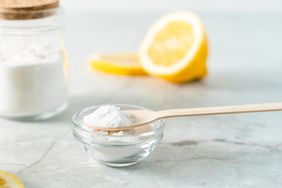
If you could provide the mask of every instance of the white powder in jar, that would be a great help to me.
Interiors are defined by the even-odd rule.
[[[67,103],[67,87],[63,67],[62,50],[56,41],[57,38],[47,40],[45,37],[33,39],[15,38],[11,39],[7,38],[0,40],[0,115],[3,116],[13,118],[38,115],[54,111],[61,106]]]

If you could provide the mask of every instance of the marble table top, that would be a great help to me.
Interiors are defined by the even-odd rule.
[[[184,118],[168,120],[163,141],[146,161],[134,166],[120,169],[107,167],[89,160],[87,154],[73,138],[71,130],[71,118],[72,114],[88,105],[110,103],[118,103],[135,104],[158,110],[159,109],[182,107],[195,107],[236,104],[274,102],[282,101],[282,55],[281,51],[282,39],[282,25],[280,13],[240,12],[208,12],[199,10],[198,13],[204,21],[208,32],[210,48],[209,65],[209,75],[205,80],[183,85],[175,85],[155,78],[145,77],[123,77],[90,72],[86,64],[87,56],[93,52],[103,52],[130,51],[136,50],[147,29],[163,12],[134,13],[115,13],[107,14],[100,12],[66,13],[66,34],[70,57],[70,106],[63,114],[50,120],[39,122],[19,122],[0,119],[0,169],[12,172],[22,179],[27,188],[82,188],[103,187],[107,188],[118,187],[191,187],[195,188],[242,187],[282,187],[282,116],[281,112],[255,114]]]

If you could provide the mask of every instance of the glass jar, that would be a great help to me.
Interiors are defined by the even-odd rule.
[[[43,9],[26,7],[26,9],[6,9],[0,13],[0,105],[0,116],[12,119],[21,120],[33,120],[49,118],[61,112],[66,108],[68,103],[67,96],[67,56],[66,49],[64,45],[62,26],[60,15],[60,10],[57,3],[53,6],[41,6]]]
[[[132,128],[126,131],[111,132],[103,131],[94,131],[87,128],[83,121],[84,117],[92,113],[101,106],[90,106],[76,113],[73,117],[73,133],[74,137],[83,147],[89,154],[91,158],[96,160],[102,164],[109,166],[116,167],[123,167],[130,166],[142,161],[148,157],[152,152],[161,140],[163,136],[165,123],[161,120],[146,124],[144,126]],[[148,110],[143,107],[123,104],[113,104],[113,106],[117,106],[122,110],[135,110],[137,109]]]

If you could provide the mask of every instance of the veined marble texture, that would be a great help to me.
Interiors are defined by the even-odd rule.
[[[70,106],[63,114],[50,120],[39,122],[19,122],[0,119],[0,169],[12,172],[22,179],[27,188],[82,188],[143,187],[216,188],[220,187],[229,188],[245,187],[252,188],[269,188],[282,187],[282,112],[237,115],[213,116],[173,119],[167,121],[164,139],[148,159],[135,166],[124,168],[111,168],[103,166],[89,159],[87,154],[77,142],[73,139],[71,129],[71,116],[77,111],[89,105],[109,103],[118,103],[135,104],[156,110],[169,108],[192,107],[253,103],[282,102],[282,36],[282,15],[279,11],[273,12],[262,11],[258,10],[254,12],[241,11],[225,12],[209,12],[205,10],[197,12],[205,23],[209,37],[210,53],[208,64],[209,68],[209,75],[205,80],[183,85],[175,85],[155,78],[145,77],[124,77],[91,72],[88,68],[86,62],[88,55],[94,52],[104,52],[133,51],[137,49],[147,29],[163,12],[110,13],[96,12],[70,13],[66,12],[66,34],[70,57]]]

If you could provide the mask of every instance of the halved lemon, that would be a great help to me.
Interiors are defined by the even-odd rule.
[[[115,54],[97,54],[93,55],[90,59],[90,65],[93,69],[101,71],[108,73],[123,75],[143,75],[147,74],[144,70],[140,63],[138,54],[136,53],[117,53]]]
[[[8,172],[0,171],[0,188],[24,188],[24,185],[23,184],[16,176],[9,173]]]
[[[140,59],[144,69],[150,74],[174,82],[184,82],[202,78],[206,76],[207,72],[206,61],[208,52],[207,37],[203,24],[197,16],[189,12],[179,12],[177,13],[173,13],[163,17],[155,23],[149,31],[142,44],[139,51]]]

